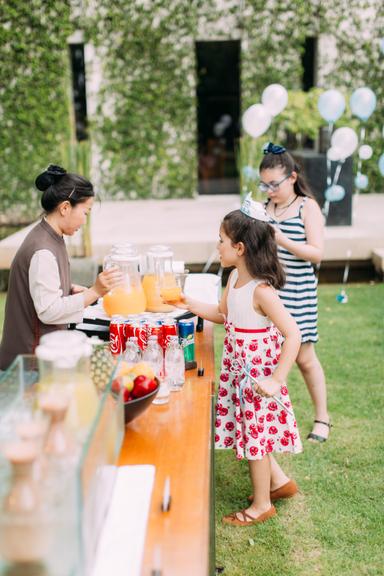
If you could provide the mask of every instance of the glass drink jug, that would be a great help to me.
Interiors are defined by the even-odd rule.
[[[106,314],[110,316],[117,315],[126,316],[132,314],[138,314],[144,312],[146,307],[146,300],[144,291],[141,282],[139,267],[140,265],[140,258],[131,244],[121,244],[114,247],[109,255],[105,258],[104,268],[107,269],[114,266],[120,268],[123,275],[123,281],[121,285],[116,287],[103,297],[103,304]]]
[[[177,283],[176,277],[172,269],[172,265],[173,253],[169,247],[161,245],[156,245],[151,247],[147,253],[147,266],[146,273],[143,280],[143,285],[147,301],[147,311],[156,312],[167,312],[173,310],[172,306],[164,302],[165,299],[168,302],[176,301],[180,300],[181,290]]]

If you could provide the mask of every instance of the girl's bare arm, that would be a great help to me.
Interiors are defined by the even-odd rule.
[[[227,315],[227,297],[229,286],[229,279],[221,299],[218,305],[209,304],[190,298],[184,295],[183,294],[182,301],[174,304],[176,306],[190,311],[196,315],[207,320],[220,324],[223,324]]]
[[[283,344],[279,361],[277,366],[271,378],[267,378],[260,382],[260,393],[269,396],[276,394],[282,384],[286,381],[289,372],[296,359],[300,346],[301,338],[299,329],[295,321],[284,306],[277,293],[273,288],[265,284],[256,287],[254,294],[254,306],[270,319],[283,335],[285,339]]]

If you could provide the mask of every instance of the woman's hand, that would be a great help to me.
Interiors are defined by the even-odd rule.
[[[86,289],[87,291],[87,287],[81,286],[82,285],[72,284],[71,289],[71,295],[76,294],[84,292]]]
[[[259,394],[264,397],[271,397],[277,394],[280,390],[280,387],[284,384],[277,380],[272,376],[271,377],[265,378],[257,381],[254,385],[254,390]]]
[[[99,296],[100,297],[104,295],[111,290],[117,286],[123,284],[123,276],[120,269],[117,267],[113,267],[100,273],[97,277],[95,283],[92,287]]]

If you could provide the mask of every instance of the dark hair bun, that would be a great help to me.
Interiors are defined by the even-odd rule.
[[[40,190],[43,191],[47,190],[50,186],[54,184],[65,174],[66,174],[66,170],[59,166],[55,165],[49,165],[47,169],[36,178],[35,183],[36,187]]]

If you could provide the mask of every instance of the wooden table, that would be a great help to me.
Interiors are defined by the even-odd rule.
[[[156,472],[148,523],[142,571],[142,576],[150,576],[154,566],[154,558],[156,548],[160,549],[161,559],[161,576],[207,576],[213,573],[214,550],[213,509],[214,494],[212,489],[213,483],[212,412],[214,390],[214,360],[212,323],[204,322],[204,331],[196,334],[196,359],[199,366],[204,366],[204,377],[197,377],[197,370],[186,371],[186,383],[181,391],[172,393],[168,404],[161,406],[153,405],[141,416],[127,426],[119,461],[120,465],[155,464]],[[165,480],[168,475],[171,481],[171,509],[167,512],[162,512],[161,507]]]

